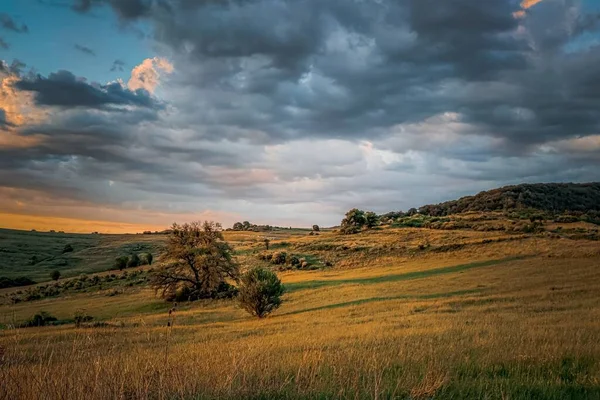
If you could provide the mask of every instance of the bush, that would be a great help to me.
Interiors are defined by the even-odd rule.
[[[89,322],[93,320],[93,317],[85,314],[86,313],[82,310],[77,310],[75,313],[74,318],[74,322],[76,327],[78,328],[80,327],[82,323]]]
[[[73,248],[70,244],[66,244],[68,245],[65,245],[62,251],[63,255],[64,253],[73,252]]]
[[[320,231],[320,227],[317,225],[313,225],[312,228],[313,231],[318,232]]]
[[[261,318],[265,317],[276,309],[281,305],[281,301],[280,297],[284,292],[284,287],[275,273],[266,269],[255,267],[242,275],[238,298],[240,306],[252,315]]]
[[[130,259],[126,256],[120,256],[115,259],[114,268],[115,269],[117,269],[122,270],[126,268],[129,260]]]
[[[138,265],[151,265],[153,260],[153,258],[152,254],[148,252],[149,253],[144,253],[140,259],[140,264]]]
[[[130,255],[127,262],[127,267],[130,268],[136,267],[140,265],[140,259],[138,255],[139,254],[134,253]]]
[[[42,311],[35,315],[30,319],[21,325],[23,327],[36,327],[50,325],[50,323],[57,321],[57,318],[53,316],[46,312]]]
[[[278,265],[285,264],[287,259],[287,253],[285,252],[276,252],[272,254],[271,261],[274,264]]]
[[[294,267],[298,268],[300,266],[301,262],[299,258],[295,256],[291,256],[289,260],[289,264]]]
[[[51,279],[56,281],[59,280],[59,279],[61,275],[60,271],[56,270],[53,270],[50,275]]]

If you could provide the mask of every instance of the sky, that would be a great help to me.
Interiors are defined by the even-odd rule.
[[[175,223],[212,219],[227,227],[238,221],[284,226],[334,226],[353,207],[384,213],[443,201],[505,185],[527,182],[587,182],[600,180],[600,2],[593,0],[142,0],[3,0],[0,6],[0,227],[79,232],[132,232],[163,229]]]

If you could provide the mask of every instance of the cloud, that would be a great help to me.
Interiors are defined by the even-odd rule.
[[[75,43],[74,48],[77,50],[87,55],[94,56],[96,56],[96,53],[90,48],[82,45],[76,44]]]
[[[0,48],[5,49],[5,50],[9,49],[10,45],[2,38],[0,36]]]
[[[130,90],[134,90],[143,89],[150,93],[153,93],[160,82],[161,73],[170,74],[173,72],[173,66],[167,59],[155,57],[146,59],[132,70],[130,78],[127,85]]]
[[[125,62],[119,59],[116,59],[113,63],[110,69],[111,72],[117,71],[119,72],[123,72],[124,70]]]
[[[5,13],[0,13],[0,26],[6,30],[9,30],[18,33],[28,33],[29,31],[27,25],[23,24],[19,25],[11,16]]]
[[[232,212],[254,222],[277,224],[336,224],[347,209],[355,206],[382,212],[432,203],[494,187],[518,182],[598,180],[599,149],[597,137],[600,133],[600,56],[598,15],[586,11],[577,1],[539,1],[536,5],[500,0],[397,0],[328,2],[314,0],[160,1],[130,1],[91,0],[74,2],[76,11],[83,13],[102,7],[113,10],[120,25],[141,24],[149,30],[151,43],[158,55],[134,67],[126,86],[119,82],[104,84],[91,83],[63,70],[45,77],[23,73],[25,66],[0,64],[8,77],[1,90],[6,91],[6,120],[13,124],[0,141],[0,186],[15,188],[12,199],[25,203],[30,189],[46,195],[47,214],[56,203],[55,217],[74,204],[88,204],[88,209],[143,210],[150,215],[164,214],[190,219],[203,210],[219,213]],[[46,112],[34,120],[22,105],[28,102],[29,111]],[[111,71],[123,71],[124,63],[115,59]],[[125,211],[118,216],[129,221]]]
[[[35,100],[37,105],[51,106],[74,107],[101,108],[111,106],[134,106],[158,109],[162,106],[144,90],[131,90],[123,87],[118,81],[104,85],[91,83],[77,77],[68,71],[61,70],[44,77],[40,75],[30,78],[21,79],[14,84],[17,89],[35,93]]]

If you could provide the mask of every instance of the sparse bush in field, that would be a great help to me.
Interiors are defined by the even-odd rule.
[[[129,258],[126,256],[120,256],[115,259],[114,268],[117,269],[121,270],[126,269]]]
[[[44,311],[42,311],[37,314],[21,325],[23,327],[39,327],[48,325],[53,322],[57,321],[57,318]]]
[[[268,251],[269,249],[270,239],[266,238],[263,240],[266,250]]]
[[[140,265],[140,259],[137,253],[134,253],[130,255],[127,262],[127,266],[128,268],[132,268],[136,267]]]
[[[51,279],[56,281],[60,279],[61,274],[60,271],[56,270],[53,270],[50,275]]]
[[[151,253],[147,252],[148,253],[143,253],[141,257],[140,258],[140,264],[138,265],[151,265],[153,260],[153,257]]]
[[[272,254],[271,261],[272,263],[277,265],[281,265],[286,263],[287,257],[287,253],[285,252],[275,252]]]
[[[62,251],[63,255],[64,253],[73,252],[74,249],[73,248],[70,244],[66,244],[68,245],[65,245]]]
[[[93,317],[86,314],[84,310],[77,310],[74,315],[74,320],[73,318],[76,327],[78,328],[80,327],[82,323],[89,322],[93,320]]]
[[[297,267],[299,267],[301,263],[300,259],[296,256],[291,256],[289,259],[289,264],[293,267],[299,268]]]
[[[261,318],[265,317],[276,309],[281,305],[281,300],[280,296],[284,293],[284,287],[275,273],[266,269],[255,267],[242,275],[238,298],[240,306],[252,315]]]

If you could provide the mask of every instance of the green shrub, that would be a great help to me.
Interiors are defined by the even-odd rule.
[[[73,252],[74,249],[73,248],[70,244],[66,244],[68,245],[65,245],[62,251],[63,255],[64,253]]]
[[[23,327],[37,327],[49,325],[53,322],[57,321],[57,318],[44,311],[42,311],[36,314],[30,319],[21,325]]]
[[[272,254],[271,261],[274,264],[278,265],[285,264],[287,259],[287,253],[285,252],[276,252]]]
[[[121,270],[126,269],[129,258],[126,256],[120,256],[115,259],[114,265],[114,269],[117,269]]]
[[[59,279],[60,279],[61,274],[60,271],[56,270],[53,270],[50,275],[51,279],[57,281]]]
[[[140,265],[140,259],[137,253],[134,253],[130,255],[127,262],[127,266],[128,268],[132,268],[136,267]]]
[[[276,309],[281,305],[281,300],[280,296],[284,293],[284,287],[275,273],[269,270],[258,267],[255,267],[242,275],[238,298],[240,306],[250,314],[259,318],[265,317]]]

